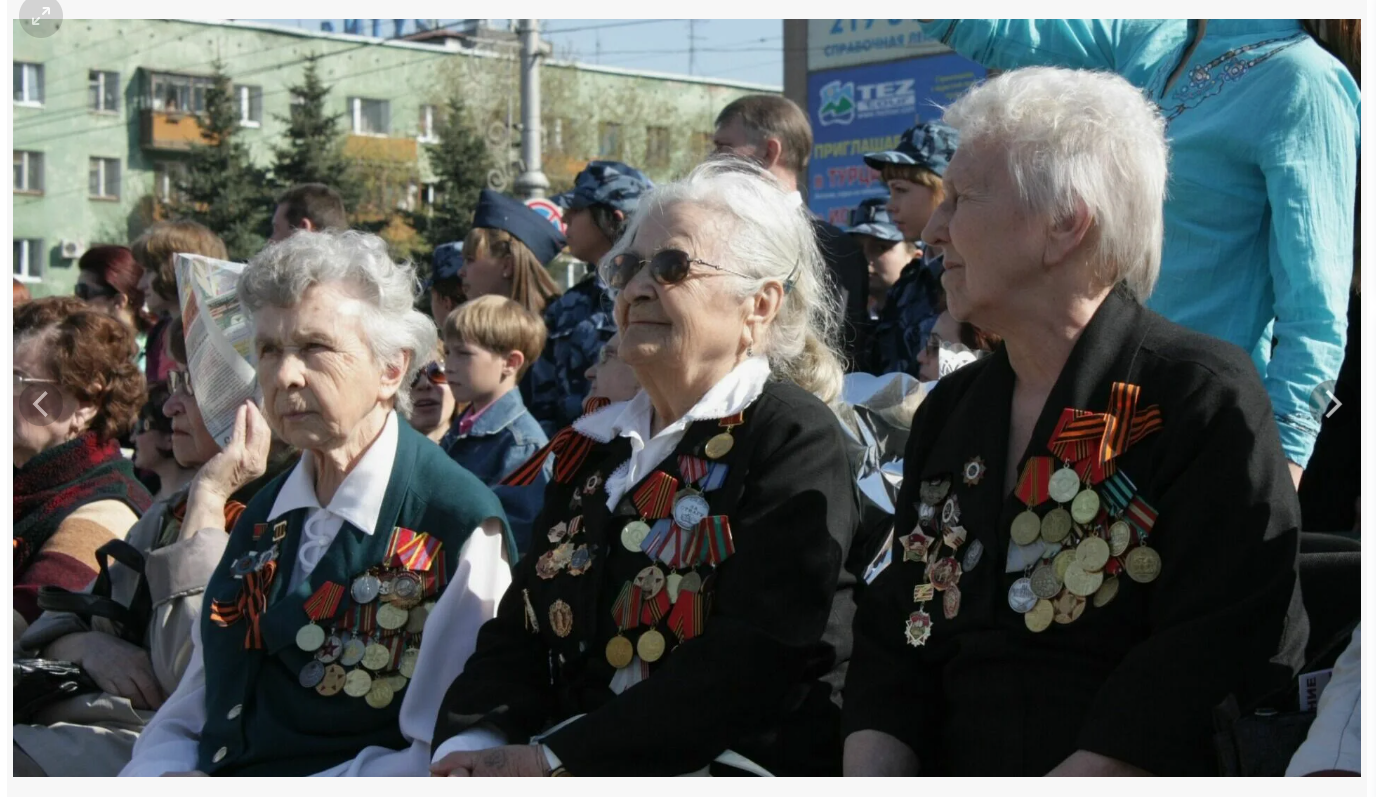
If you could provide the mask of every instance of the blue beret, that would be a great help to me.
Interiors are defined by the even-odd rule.
[[[902,241],[904,237],[893,222],[887,208],[887,198],[876,197],[864,200],[857,208],[852,210],[850,216],[851,226],[846,229],[846,233],[868,235],[882,240],[896,242]]]
[[[547,219],[518,200],[506,196],[491,189],[482,189],[474,216],[473,227],[505,230],[529,249],[543,265],[548,265],[562,250],[566,243],[564,235]]]
[[[612,161],[593,161],[577,176],[568,209],[579,209],[594,205],[603,205],[630,215],[636,208],[641,196],[653,188],[653,182],[639,170],[620,162]]]
[[[942,177],[958,145],[959,135],[953,128],[938,122],[917,124],[903,133],[895,150],[863,155],[865,163],[875,169],[881,170],[884,164],[915,166],[926,169]]]

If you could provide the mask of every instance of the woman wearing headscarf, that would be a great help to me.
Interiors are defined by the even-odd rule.
[[[1265,391],[1243,349],[1171,323],[1142,306],[1160,268],[1167,151],[1162,117],[1137,89],[1111,73],[1032,68],[1007,73],[971,90],[945,112],[945,121],[960,132],[960,144],[945,175],[946,195],[922,235],[945,253],[944,287],[951,316],[1003,337],[994,354],[943,377],[914,415],[888,561],[862,596],[855,620],[855,653],[845,683],[846,774],[1042,775],[1209,774],[1215,771],[1212,709],[1231,694],[1243,705],[1285,683],[1303,651],[1306,625],[1295,578],[1299,509]]]

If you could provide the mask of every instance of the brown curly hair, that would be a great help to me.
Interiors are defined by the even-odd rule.
[[[72,295],[37,299],[14,308],[13,337],[16,346],[28,338],[43,338],[50,372],[57,382],[80,401],[95,403],[97,411],[89,427],[102,442],[123,437],[130,431],[147,396],[144,377],[136,362],[138,347],[133,331],[117,319],[99,311]]]
[[[222,260],[229,259],[224,242],[206,226],[190,220],[175,220],[156,223],[150,227],[130,245],[133,257],[144,270],[154,272],[152,287],[165,301],[176,303],[178,298],[173,255],[177,253],[198,254]]]

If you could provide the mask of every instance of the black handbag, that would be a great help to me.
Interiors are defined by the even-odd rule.
[[[96,692],[100,689],[81,668],[73,663],[41,659],[18,659],[13,662],[14,688],[14,724],[27,724],[43,708],[61,699],[89,692]]]
[[[73,592],[57,586],[41,586],[37,598],[38,606],[45,611],[61,612],[73,614],[89,625],[93,617],[103,617],[115,624],[122,639],[136,645],[143,646],[152,610],[151,591],[143,576],[145,561],[143,554],[136,548],[125,541],[116,539],[106,543],[95,552],[100,572],[89,592]],[[128,607],[111,598],[110,558],[134,571],[139,577],[135,593]]]

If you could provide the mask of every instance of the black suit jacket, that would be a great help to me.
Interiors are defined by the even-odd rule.
[[[608,687],[615,673],[605,655],[607,643],[618,633],[611,610],[621,591],[652,560],[621,545],[620,530],[637,516],[627,499],[612,513],[602,480],[627,459],[630,444],[623,438],[595,445],[568,483],[550,482],[529,554],[521,560],[495,617],[481,628],[474,652],[444,698],[433,737],[434,747],[479,722],[495,725],[516,745],[560,720],[586,714],[543,740],[573,775],[675,775],[697,770],[728,748],[779,774],[840,774],[839,690],[850,653],[853,576],[843,568],[858,517],[856,490],[842,448],[840,426],[826,405],[793,384],[770,383],[734,430],[725,483],[704,493],[713,515],[729,516],[736,551],[716,567],[697,567],[710,598],[702,634],[679,644],[665,617],[654,625],[669,644],[669,652],[649,667],[649,677],[617,696]],[[579,576],[564,570],[546,579],[537,574],[537,560],[556,545],[547,538],[549,528],[581,515],[583,531],[572,541],[593,551],[592,568]],[[677,449],[656,468],[678,478],[680,454],[702,457],[703,443],[722,431],[716,420],[691,424]],[[558,601],[568,606],[573,622],[562,638],[552,629],[551,609]],[[633,644],[648,628],[642,623],[624,634]],[[527,595],[539,628],[527,623]]]
[[[1302,659],[1307,629],[1296,574],[1299,511],[1267,394],[1248,355],[1231,344],[1187,330],[1142,307],[1120,288],[1109,295],[1077,342],[1044,406],[1018,471],[1030,456],[1048,456],[1047,443],[1064,408],[1105,411],[1113,381],[1141,386],[1138,411],[1158,404],[1164,426],[1132,445],[1114,461],[1159,515],[1148,539],[1161,558],[1160,577],[1143,585],[1119,573],[1117,598],[1103,606],[1087,605],[1078,619],[1034,634],[1008,603],[1009,587],[1023,572],[1005,573],[1011,522],[1027,506],[1003,488],[1014,377],[1005,348],[944,378],[915,414],[894,521],[898,537],[914,530],[922,480],[948,477],[970,540],[984,545],[983,559],[959,578],[962,605],[954,619],[946,619],[938,592],[930,637],[921,647],[905,644],[905,626],[914,605],[914,585],[927,582],[921,562],[905,562],[897,539],[889,566],[863,591],[854,628],[855,651],[846,683],[845,732],[874,729],[896,736],[917,753],[924,774],[1043,775],[1079,748],[1118,759],[1158,775],[1216,775],[1211,709],[1232,692],[1243,705],[1285,684]],[[982,479],[967,485],[964,466],[978,455],[988,467]]]
[[[846,371],[856,370],[857,352],[863,351],[870,323],[867,308],[869,278],[867,261],[862,250],[849,235],[837,227],[815,217],[812,221],[817,241],[827,265],[835,291],[843,303],[845,314],[842,332],[842,348],[847,360]]]

